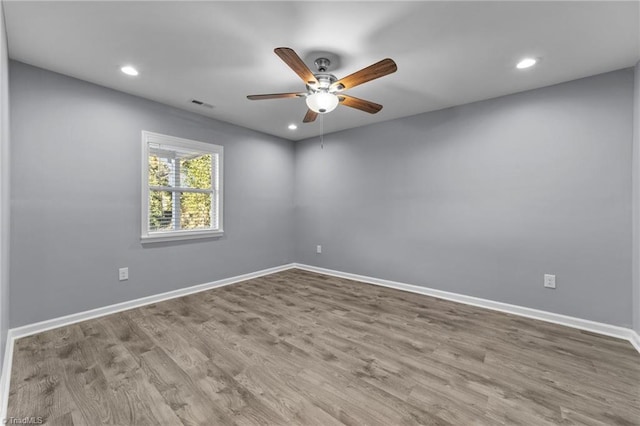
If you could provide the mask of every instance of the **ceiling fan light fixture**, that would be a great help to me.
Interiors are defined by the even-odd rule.
[[[323,114],[328,113],[334,110],[339,104],[339,100],[337,96],[331,93],[325,92],[317,92],[310,95],[306,97],[306,103],[309,109],[317,113]]]

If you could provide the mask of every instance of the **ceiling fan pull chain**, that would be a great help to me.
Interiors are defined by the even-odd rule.
[[[324,134],[324,115],[323,113],[320,117],[321,130],[320,139],[320,144],[322,151],[324,148],[324,142],[323,138]]]

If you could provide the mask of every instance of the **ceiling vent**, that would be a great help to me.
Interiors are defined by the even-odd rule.
[[[191,99],[190,102],[195,105],[212,109],[214,108],[213,105],[210,104],[196,99]]]

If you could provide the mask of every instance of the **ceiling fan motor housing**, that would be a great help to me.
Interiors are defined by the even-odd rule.
[[[307,87],[311,92],[324,91],[329,91],[331,84],[338,80],[337,77],[332,74],[326,73],[318,73],[314,75],[319,85],[307,85]]]

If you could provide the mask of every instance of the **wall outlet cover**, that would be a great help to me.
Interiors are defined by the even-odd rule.
[[[547,288],[555,289],[556,287],[556,276],[551,274],[544,274],[544,287]]]

